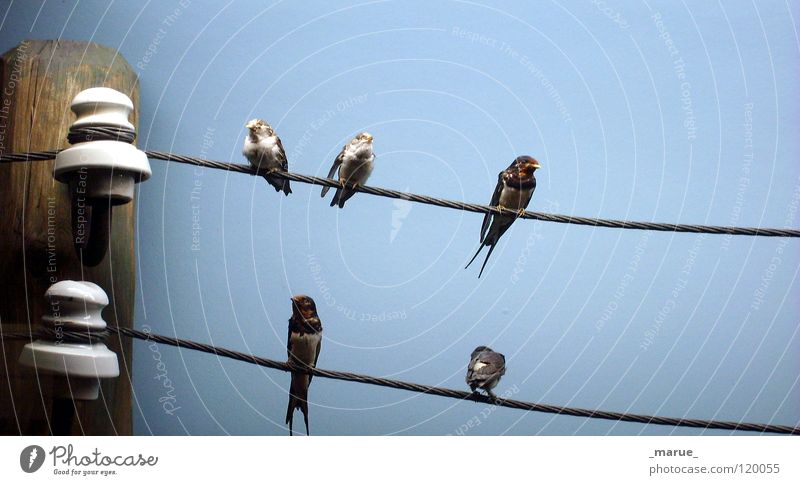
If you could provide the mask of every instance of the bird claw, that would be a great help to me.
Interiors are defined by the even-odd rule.
[[[502,215],[504,210],[507,211],[508,211],[508,209],[501,205],[497,205],[496,207],[499,215]]]
[[[522,208],[517,211],[517,216],[520,217],[524,216],[524,215],[526,211],[524,208]]]

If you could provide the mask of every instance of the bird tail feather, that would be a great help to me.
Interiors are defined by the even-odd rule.
[[[354,194],[355,192],[351,190],[338,188],[331,202],[330,206],[332,207],[338,205],[339,208],[343,208],[346,201],[350,199]]]
[[[331,207],[338,205],[341,195],[342,188],[338,188],[335,193],[330,204]]]
[[[264,177],[268,183],[274,187],[277,192],[283,191],[286,196],[293,192],[291,191],[289,180],[281,179],[273,177],[269,177],[268,175],[264,175]]]
[[[466,265],[464,269],[467,269],[474,261],[478,255],[482,250],[485,244],[481,243],[478,249],[472,258],[467,265]]]
[[[343,208],[345,204],[346,201],[354,195],[354,192],[349,190],[343,190],[339,197],[338,203],[339,207],[339,208]]]
[[[483,264],[479,273],[478,279],[479,278],[480,278],[489,259],[489,258],[493,251],[495,247],[495,245],[491,245],[490,247],[489,245],[489,250]]]
[[[308,391],[308,387],[310,383],[309,375],[300,373],[292,373],[289,398],[286,419],[286,425],[288,423],[290,435],[293,435],[293,414],[295,409],[300,409],[303,415],[307,434],[309,434],[308,415],[308,405],[307,401]]]

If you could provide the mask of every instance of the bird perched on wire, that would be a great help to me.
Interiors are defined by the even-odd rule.
[[[490,397],[497,399],[492,390],[499,382],[501,378],[505,373],[505,359],[503,355],[485,346],[479,346],[472,352],[470,361],[467,369],[466,382],[474,393],[479,388],[485,390]]]
[[[244,141],[243,154],[252,166],[258,169],[265,169],[269,172],[288,172],[288,163],[285,151],[281,141],[273,129],[266,121],[259,119],[254,119],[245,124],[249,132]],[[291,193],[290,183],[288,179],[283,179],[264,174],[264,179],[278,191],[282,191],[287,195]]]
[[[340,183],[356,186],[365,184],[373,169],[375,156],[373,150],[373,136],[366,132],[362,132],[352,139],[349,144],[344,146],[334,161],[327,177],[332,179],[338,168],[338,179]],[[330,206],[338,205],[342,209],[346,201],[354,195],[355,191],[349,188],[337,188]],[[322,198],[326,195],[330,187],[324,187],[321,192]]]
[[[316,367],[321,348],[322,332],[322,325],[313,299],[304,295],[298,295],[291,298],[293,312],[289,322],[289,330],[287,342],[288,363],[300,366]],[[309,374],[298,372],[292,372],[286,422],[292,436],[293,424],[293,414],[295,409],[300,409],[303,414],[307,434],[309,434],[308,415],[308,389],[313,376]]]
[[[517,218],[523,214],[531,199],[536,187],[535,170],[540,168],[539,162],[530,156],[518,156],[508,168],[499,173],[496,187],[489,205],[496,206],[501,213],[496,215],[487,213],[484,218],[481,230],[481,242],[477,251],[465,268],[469,267],[484,247],[488,246],[489,250],[479,273],[479,279],[489,258],[501,236],[505,233]],[[509,214],[502,213],[507,210]]]

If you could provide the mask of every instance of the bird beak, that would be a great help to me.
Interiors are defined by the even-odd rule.
[[[540,167],[539,163],[537,162],[532,165],[532,167],[535,169],[539,169]]]
[[[256,125],[257,124],[253,121],[251,121],[247,123],[245,127],[248,129],[252,130]]]

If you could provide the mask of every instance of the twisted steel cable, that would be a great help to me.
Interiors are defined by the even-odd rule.
[[[0,154],[0,162],[6,163],[11,162],[18,162],[41,161],[54,159],[61,150],[52,150],[48,151],[44,151],[21,153]]]
[[[678,224],[593,218],[526,211],[517,218],[600,227],[675,232],[777,237],[800,237],[800,229],[789,229]],[[358,192],[394,199],[399,199],[452,209],[478,213],[501,215],[510,213],[493,206],[475,204],[369,186],[356,186],[352,188]],[[228,163],[159,151],[147,150],[145,152],[149,158],[253,175],[263,175],[266,171],[260,171],[248,165]],[[336,180],[288,172],[271,172],[270,176],[302,183],[334,188],[341,188],[342,184]],[[21,153],[0,155],[0,162],[20,162],[53,159],[57,151]]]
[[[211,354],[286,372],[302,372],[325,378],[361,383],[462,400],[467,400],[520,410],[589,418],[670,426],[800,435],[800,427],[766,424],[653,416],[550,405],[510,399],[494,398],[475,393],[347,372],[328,370],[297,365],[256,356],[233,350],[179,338],[166,336],[132,329],[108,326],[107,332],[132,338]],[[39,336],[47,337],[53,334],[42,332],[10,333],[0,334],[0,338],[27,339],[31,340]]]
[[[127,143],[132,143],[135,139],[135,130],[111,125],[91,125],[93,126],[71,127],[68,133],[67,139],[70,144],[74,144],[83,142],[104,140],[121,141]]]

